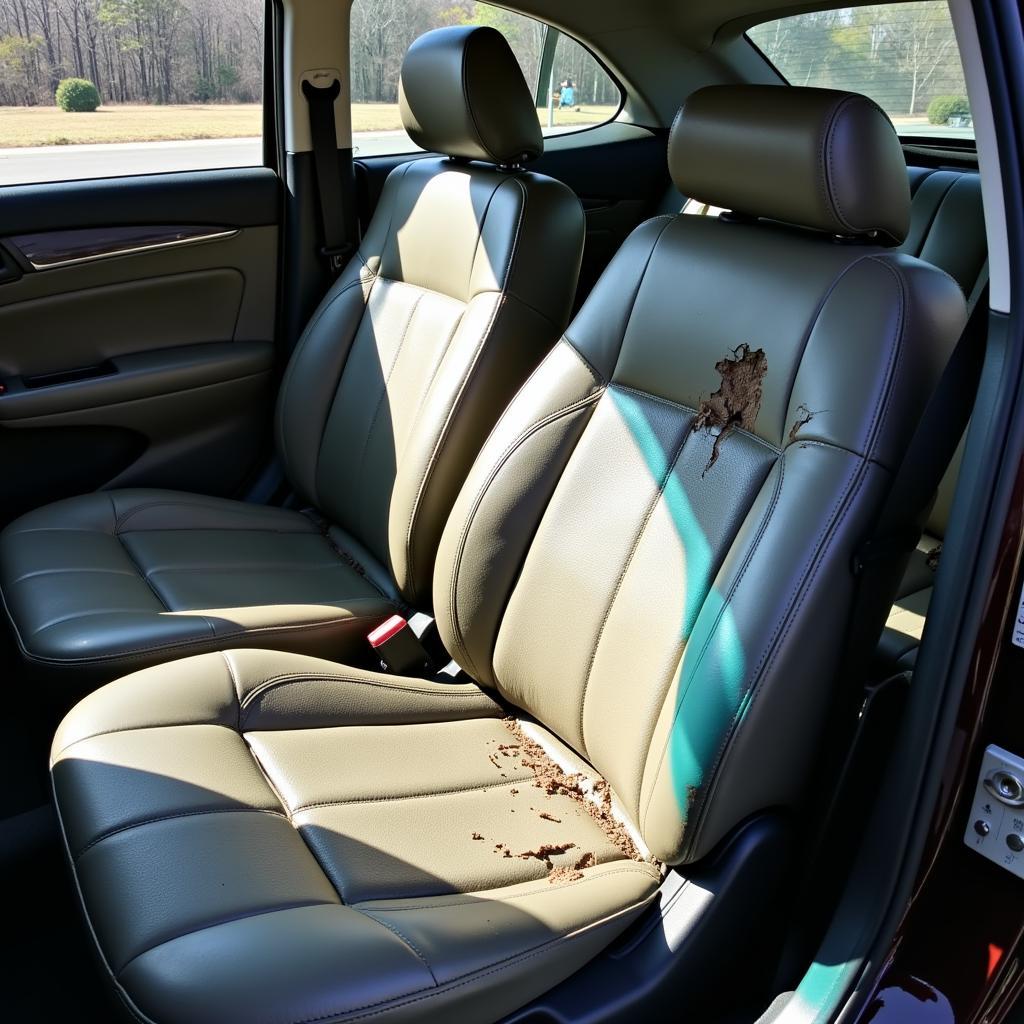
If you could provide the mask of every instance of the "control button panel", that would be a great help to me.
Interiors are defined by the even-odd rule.
[[[985,752],[964,837],[965,843],[990,860],[1000,865],[1019,877],[1024,878],[1024,759],[997,746],[991,744]]]

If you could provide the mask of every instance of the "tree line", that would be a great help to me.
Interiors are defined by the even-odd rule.
[[[519,61],[531,90],[537,90],[547,26],[536,20],[487,3],[452,0],[355,0],[352,10],[351,31],[351,67],[352,97],[355,102],[396,102],[402,60],[408,47],[422,33],[437,27],[462,24],[490,25],[503,33]],[[578,104],[616,104],[619,100],[619,89],[588,51],[569,37],[560,36],[555,51],[552,72],[554,86],[566,79],[573,80]],[[545,82],[541,91],[547,93]]]
[[[105,103],[157,103],[256,102],[262,95],[264,0],[0,0],[0,105],[52,105],[58,83],[68,76],[92,80]],[[537,85],[545,33],[544,26],[534,20],[487,4],[457,0],[354,0],[351,25],[352,99],[356,102],[395,102],[402,58],[415,37],[435,27],[457,24],[491,24],[505,34],[521,62],[531,89]],[[619,91],[588,52],[568,38],[560,38],[553,71],[557,82],[572,77],[580,103],[616,103]]]
[[[0,0],[0,105],[52,105],[57,84],[66,77],[86,78],[96,84],[104,103],[257,102],[262,96],[264,0]]]
[[[749,36],[792,84],[831,87],[862,92],[876,100],[887,113],[895,115],[920,115],[926,111],[931,100],[938,96],[962,96],[966,94],[963,72],[946,0],[900,4],[882,4],[848,10],[822,11],[784,19],[751,29]]]
[[[256,102],[262,94],[264,0],[0,0],[0,105],[51,105],[58,82],[68,76],[94,81],[105,103]],[[935,95],[964,93],[964,81],[945,0],[905,4],[886,4],[843,11],[823,11],[785,19],[751,29],[750,37],[793,84],[829,85],[863,91],[877,99],[888,112],[921,113]],[[357,102],[395,102],[403,53],[417,36],[437,26],[457,24],[490,24],[506,34],[532,88],[537,87],[545,35],[544,25],[524,16],[473,0],[354,0],[351,27],[351,98]],[[579,104],[614,104],[619,90],[588,52],[568,37],[560,37],[552,70],[554,85],[572,78]]]

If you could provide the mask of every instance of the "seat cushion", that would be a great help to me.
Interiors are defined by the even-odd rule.
[[[530,758],[522,729],[570,771],[581,770],[599,794],[604,784],[537,725],[506,721],[503,709],[473,684],[444,684],[379,675],[283,652],[232,651],[202,655],[124,677],[87,697],[64,721],[54,741],[51,771],[63,832],[94,938],[116,987],[135,1013],[160,1022],[361,1020],[367,1017],[494,1020],[565,978],[597,953],[654,897],[661,872],[598,818],[597,805],[552,784],[551,764]]]
[[[303,513],[169,491],[127,490],[83,496],[47,506],[14,522],[0,536],[0,588],[20,646],[32,663],[75,669],[74,682],[92,683],[172,656],[225,647],[270,645],[292,650],[343,657],[361,646],[366,632],[396,610],[386,575],[338,529],[325,530]]]

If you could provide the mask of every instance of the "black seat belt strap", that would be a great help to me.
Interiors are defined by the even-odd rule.
[[[338,274],[358,246],[359,232],[354,199],[354,179],[351,156],[341,153],[338,148],[335,118],[335,101],[341,93],[341,84],[336,78],[329,87],[319,88],[308,81],[303,81],[302,90],[309,106],[311,136],[321,220],[321,253],[328,261],[332,274]]]

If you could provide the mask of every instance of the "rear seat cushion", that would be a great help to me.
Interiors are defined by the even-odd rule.
[[[91,667],[99,679],[173,657],[181,649],[266,645],[319,654],[341,655],[396,608],[386,573],[336,527],[326,531],[300,512],[161,490],[126,490],[74,498],[45,507],[18,520],[0,536],[0,563],[4,568],[3,595],[23,653],[33,663],[73,668],[87,676]]]

